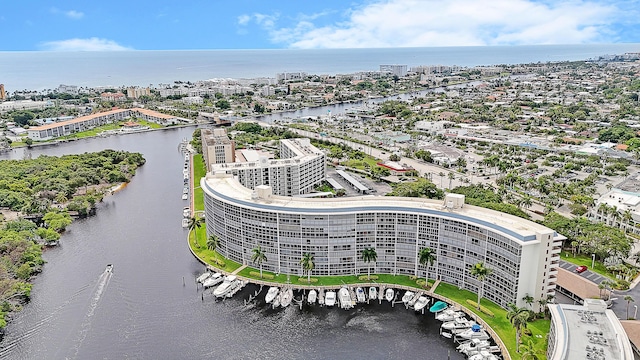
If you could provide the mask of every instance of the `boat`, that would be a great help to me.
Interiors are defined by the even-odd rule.
[[[374,300],[378,299],[377,288],[372,286],[372,287],[369,288],[369,299]]]
[[[110,273],[112,273],[113,267],[113,265],[111,264],[107,264],[106,267],[105,272]]]
[[[455,311],[452,309],[447,309],[436,315],[436,319],[443,322],[447,322],[452,321],[457,318],[465,316],[464,312],[460,311]]]
[[[189,227],[189,219],[183,218],[182,221],[182,227],[185,228]]]
[[[394,299],[394,290],[391,288],[387,288],[385,292],[385,298],[388,302],[392,302]]]
[[[188,194],[189,190],[189,189],[188,187],[184,187],[183,190],[183,194]]]
[[[402,298],[402,302],[406,304],[408,304],[414,296],[415,295],[412,291],[408,291],[408,289],[403,296]]]
[[[430,307],[429,311],[432,313],[436,313],[441,311],[447,308],[448,306],[449,305],[445,302],[441,301],[437,301],[434,305]]]
[[[188,200],[188,194],[182,194],[182,200]]]
[[[267,303],[271,303],[275,298],[279,292],[279,288],[277,287],[270,287],[265,297],[265,302]]]
[[[293,290],[290,288],[285,289],[287,290],[283,290],[283,293],[280,299],[280,306],[285,307],[289,306],[291,303],[293,299]]]
[[[409,307],[413,307],[419,298],[422,294],[421,291],[420,293],[416,293],[412,298],[407,304]]]
[[[366,301],[365,293],[362,287],[357,287],[356,291],[357,301],[357,302],[362,303]]]
[[[414,305],[414,310],[416,311],[420,311],[422,310],[429,304],[430,300],[430,299],[425,296],[420,296]]]
[[[471,339],[488,340],[490,337],[482,328],[479,324],[474,324],[471,328],[464,331],[456,335],[460,338],[471,340]]]
[[[471,339],[473,340],[466,341],[460,344],[456,349],[458,350],[466,355],[472,355],[476,352],[478,352],[481,350],[489,348],[491,345],[488,340]]]
[[[441,326],[442,329],[448,330],[467,329],[472,327],[475,323],[474,321],[470,320],[468,320],[464,317],[457,317],[452,320],[447,322],[444,322]]]
[[[272,306],[274,309],[280,306],[280,299],[282,295],[282,292],[281,292],[273,299],[272,304]]]
[[[188,218],[191,216],[191,212],[190,207],[189,208],[188,206],[183,208],[183,217]]]
[[[217,297],[222,297],[226,295],[229,291],[231,291],[236,284],[236,276],[232,275],[228,275],[230,276],[225,277],[223,283],[221,284],[214,290],[213,295]]]
[[[309,304],[313,304],[316,302],[317,298],[317,294],[316,290],[310,290],[310,291],[308,295],[307,300]]]
[[[336,292],[334,291],[327,291],[325,295],[325,305],[328,306],[334,306],[336,302]]]
[[[212,273],[207,271],[205,272],[199,276],[196,280],[198,283],[202,283],[208,278],[212,275]]]
[[[498,356],[493,354],[488,351],[484,350],[483,350],[478,353],[473,355],[468,358],[470,360],[499,360]]]
[[[340,306],[344,309],[349,309],[353,307],[353,305],[349,291],[346,287],[342,287],[338,292],[338,297],[340,304]]]
[[[220,273],[216,273],[211,275],[206,279],[202,283],[204,288],[208,288],[217,285],[224,280],[224,276]]]

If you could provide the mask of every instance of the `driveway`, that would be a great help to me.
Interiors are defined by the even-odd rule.
[[[588,269],[584,272],[578,275],[598,285],[604,280],[607,280],[607,278]],[[560,259],[560,267],[569,271],[574,272],[578,266]]]

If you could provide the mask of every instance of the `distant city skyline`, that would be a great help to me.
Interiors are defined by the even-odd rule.
[[[334,48],[375,48],[453,46],[479,46],[620,43],[639,43],[639,0],[496,0],[489,2],[472,0],[352,0],[299,1],[295,0],[269,1],[255,0],[178,2],[162,0],[153,2],[146,0],[132,2],[120,0],[104,2],[49,1],[5,2],[0,11],[0,23],[6,35],[0,40],[0,51],[91,51],[152,50]]]

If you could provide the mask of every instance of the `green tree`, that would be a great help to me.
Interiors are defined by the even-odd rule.
[[[368,264],[368,263],[377,261],[377,253],[374,247],[369,247],[364,249],[363,249],[361,257],[364,262]],[[370,279],[370,266],[368,269],[368,279]]]
[[[418,258],[419,263],[425,266],[428,264],[429,266],[433,266],[434,262],[435,262],[436,258],[435,254],[433,250],[429,248],[423,248],[419,251]],[[425,286],[427,285],[428,281],[428,277],[429,271],[428,266],[427,269],[425,277]]]
[[[194,244],[198,245],[197,244],[197,229],[201,227],[203,220],[204,219],[194,216],[190,218],[189,219],[188,224],[188,228],[190,231],[194,231]]]
[[[528,294],[527,294],[521,299],[529,306],[530,310],[532,307],[533,301],[534,303],[534,298]]]
[[[310,283],[310,275],[315,266],[314,259],[315,261],[314,255],[309,252],[305,253],[304,252],[302,259],[301,258],[300,263],[302,266],[303,270],[307,272],[308,278],[308,283]]]
[[[219,240],[217,236],[213,234],[209,236],[209,237],[206,244],[208,249],[212,251],[215,251],[217,248],[219,244]]]
[[[480,310],[480,302],[482,295],[484,283],[484,279],[491,274],[493,270],[489,268],[485,267],[483,262],[478,262],[472,266],[470,270],[470,274],[476,278],[480,282],[480,286],[478,288],[478,294],[477,309]]]
[[[522,344],[521,347],[522,352],[521,353],[521,359],[524,360],[538,360],[541,358],[537,355],[539,355],[540,351],[536,348],[534,342],[530,339],[526,341],[528,342]]]
[[[257,262],[258,266],[259,264],[260,274],[261,279],[263,275],[262,270],[262,263],[266,261],[267,261],[267,257],[265,253],[261,248],[261,246],[258,246],[252,250],[253,252],[251,260],[255,265]]]
[[[628,295],[625,295],[623,299],[627,302],[626,311],[626,315],[628,321],[629,318],[629,311],[630,303],[635,301],[632,296]]]
[[[527,324],[531,315],[527,309],[518,307],[514,304],[509,304],[507,310],[506,316],[512,325],[516,330],[516,351],[519,352],[519,348],[521,333],[523,329],[527,327]]]

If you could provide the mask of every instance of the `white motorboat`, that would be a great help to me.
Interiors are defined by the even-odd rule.
[[[493,354],[488,351],[484,350],[483,350],[478,353],[473,355],[468,358],[470,360],[499,360],[498,356]]]
[[[267,303],[271,303],[275,298],[279,292],[279,288],[277,287],[270,287],[265,297],[265,302]]]
[[[182,194],[182,200],[188,200],[188,194]]]
[[[272,306],[274,309],[280,306],[280,299],[283,293],[284,292],[280,292],[273,300],[272,302]]]
[[[224,280],[224,276],[220,273],[216,273],[211,275],[202,282],[204,288],[207,288],[212,287],[219,284]]]
[[[202,283],[208,278],[212,275],[212,273],[207,271],[205,272],[199,276],[196,280],[198,283]]]
[[[420,293],[416,293],[412,298],[407,304],[409,307],[413,307],[419,298],[422,294],[421,291]]]
[[[188,194],[189,190],[189,189],[188,187],[184,187],[183,190],[183,194]]]
[[[357,287],[356,291],[357,301],[359,303],[364,303],[366,300],[365,293],[362,287]]]
[[[113,264],[107,264],[105,270],[105,272],[110,273],[112,273],[113,269]]]
[[[316,290],[310,290],[308,295],[307,300],[309,304],[313,304],[316,302],[317,298],[317,294]]]
[[[237,285],[236,282],[236,276],[232,275],[230,275],[225,277],[223,283],[221,284],[214,290],[213,295],[217,297],[223,297],[229,292]]]
[[[422,310],[429,304],[430,300],[428,297],[424,296],[420,296],[414,305],[414,310],[416,311],[420,311]]]
[[[191,212],[190,207],[189,208],[188,206],[183,208],[183,217],[188,218],[191,216]]]
[[[412,291],[408,291],[408,289],[403,296],[402,298],[402,302],[406,304],[408,304],[414,296],[415,295]]]
[[[283,290],[283,293],[280,299],[280,306],[285,307],[289,306],[291,303],[293,299],[293,291],[291,288],[287,288],[289,289]]]
[[[475,323],[473,320],[468,320],[464,317],[457,317],[450,321],[446,322],[444,322],[441,326],[441,328],[447,330],[451,331],[452,330],[467,329],[472,327]]]
[[[452,309],[446,309],[434,317],[438,320],[444,322],[451,321],[456,318],[465,316],[464,312],[458,311],[456,311]]]
[[[487,340],[491,337],[485,332],[487,331],[483,330],[481,326],[475,323],[472,327],[456,335],[460,338],[470,340],[472,339]]]
[[[334,306],[336,302],[336,292],[334,291],[327,291],[325,295],[325,305],[328,306]]]
[[[377,288],[372,286],[372,287],[369,288],[369,299],[374,300],[378,299]]]
[[[481,350],[489,348],[491,345],[488,340],[484,340],[472,339],[473,340],[466,341],[460,344],[457,348],[458,350],[466,355],[470,355],[470,352],[478,352]]]
[[[393,289],[391,288],[387,288],[385,292],[385,298],[388,302],[392,302],[394,300],[394,296],[395,294]]]
[[[189,219],[183,218],[182,221],[182,227],[184,228],[188,228],[189,226]]]
[[[338,297],[340,304],[340,306],[344,309],[349,309],[353,307],[353,305],[349,291],[345,286],[338,291]]]

